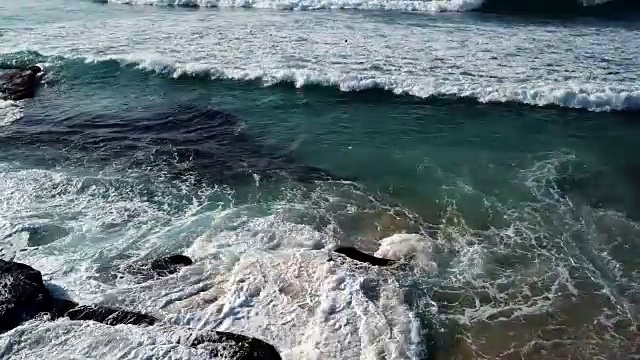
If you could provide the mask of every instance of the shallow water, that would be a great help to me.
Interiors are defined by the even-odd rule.
[[[628,359],[637,354],[640,264],[634,255],[638,250],[640,166],[634,152],[640,128],[636,122],[639,103],[638,23],[626,20],[511,18],[486,14],[383,11],[372,2],[351,10],[287,11],[276,9],[193,9],[103,4],[85,1],[29,1],[1,6],[0,66],[7,67],[41,63],[47,70],[47,80],[34,100],[0,103],[0,233],[2,254],[38,268],[50,282],[81,303],[99,302],[149,312],[167,321],[153,329],[63,321],[48,323],[36,319],[0,337],[2,355],[11,358],[55,357],[129,358],[205,356],[172,341],[175,334],[190,328],[220,329],[259,337],[275,345],[287,359],[582,358]],[[124,276],[114,283],[103,279],[111,265],[182,252],[197,262],[174,277],[142,284]],[[331,244],[349,244],[373,253],[419,252],[415,260],[398,270],[373,270],[324,253]],[[27,248],[18,228],[33,225],[63,229]],[[237,119],[232,132],[203,115],[208,108],[231,114]],[[309,181],[300,175],[318,168],[353,181]],[[422,235],[398,242],[387,237],[403,232]],[[168,114],[176,121],[159,121]]]

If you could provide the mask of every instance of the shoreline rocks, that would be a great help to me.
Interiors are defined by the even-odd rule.
[[[53,297],[45,285],[40,271],[22,263],[0,260],[0,333],[11,330],[26,321],[30,320],[43,313],[49,313],[51,320],[67,317],[72,320],[83,321],[93,321],[112,326],[123,324],[152,326],[161,320],[149,315],[111,307],[96,305],[81,305],[71,300]],[[223,355],[227,358],[239,360],[270,359],[277,360],[281,358],[276,348],[272,345],[262,340],[238,334],[215,331],[203,331],[197,333],[184,343],[192,347],[206,347],[211,357],[216,358]],[[159,274],[168,274],[175,270],[192,264],[192,259],[182,255],[175,255],[157,259],[148,264],[149,269]]]
[[[0,99],[17,101],[35,97],[35,91],[43,75],[43,69],[38,66],[32,66],[25,70],[20,70],[16,69],[7,71],[0,73]]]

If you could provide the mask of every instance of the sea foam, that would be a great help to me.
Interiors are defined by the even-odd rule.
[[[8,125],[20,119],[23,115],[22,106],[17,102],[9,100],[0,100],[0,126]]]
[[[473,10],[481,6],[483,0],[436,0],[432,1],[414,0],[293,0],[107,0],[111,3],[143,5],[166,6],[199,7],[229,7],[258,8],[288,10],[348,9],[369,10],[393,10],[423,12],[445,12]]]
[[[183,63],[155,56],[149,58],[135,54],[104,57],[85,57],[86,61],[96,63],[113,60],[120,62],[123,66],[134,65],[141,69],[167,75],[176,78],[188,76],[240,81],[259,81],[266,86],[281,84],[290,84],[298,88],[309,86],[321,86],[334,87],[345,92],[354,92],[375,89],[382,89],[398,95],[408,95],[426,99],[433,98],[450,98],[472,99],[482,103],[518,103],[536,106],[555,106],[596,111],[640,111],[640,89],[614,85],[601,87],[596,85],[575,83],[553,84],[529,84],[505,83],[495,86],[487,86],[481,83],[475,83],[446,81],[429,77],[387,75],[387,76],[341,74],[337,72],[315,71],[307,69],[280,69],[268,70],[263,67],[248,69],[219,68],[199,63]]]

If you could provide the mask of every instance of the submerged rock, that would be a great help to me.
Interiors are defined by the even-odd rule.
[[[183,267],[192,265],[193,263],[192,259],[184,255],[174,255],[170,256],[152,260],[148,267],[149,271],[158,276],[162,277],[170,275],[180,271]]]
[[[17,326],[24,321],[32,318],[38,314],[49,310],[51,302],[51,297],[48,290],[45,286],[40,272],[27,265],[20,263],[0,260],[0,332],[7,331]]]
[[[245,130],[246,124],[236,116],[213,108],[189,104],[163,104],[114,112],[80,113],[60,121],[55,128],[73,136],[62,136],[56,131],[27,135],[18,131],[3,135],[3,145],[47,147],[62,151],[71,157],[110,167],[115,163],[128,169],[134,168],[145,169],[154,168],[169,179],[184,179],[211,184],[228,184],[250,186],[263,181],[274,180],[292,180],[303,183],[331,180],[354,180],[324,169],[304,164],[286,147],[267,144]],[[51,120],[27,115],[32,122]]]
[[[64,317],[67,317],[72,320],[87,320],[99,322],[108,325],[118,325],[122,324],[139,325],[153,325],[159,320],[149,315],[105,306],[89,305],[79,305],[68,310],[64,313]],[[72,304],[66,301],[62,306],[69,306]]]
[[[193,260],[184,255],[177,254],[148,261],[144,261],[113,267],[109,266],[101,269],[100,272],[107,275],[101,276],[101,280],[108,281],[113,281],[120,275],[125,274],[133,277],[137,281],[147,281],[175,274],[185,267],[193,264]]]

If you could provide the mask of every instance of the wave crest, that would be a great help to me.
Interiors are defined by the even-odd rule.
[[[106,2],[111,3],[135,5],[144,5],[190,7],[228,7],[261,8],[284,10],[305,10],[338,9],[377,10],[393,10],[423,12],[438,12],[469,11],[479,8],[484,0],[435,0],[431,1],[417,0],[296,0],[107,0]]]
[[[627,14],[631,11],[636,12],[640,11],[640,2],[629,0],[523,0],[519,1],[505,0],[365,0],[101,0],[99,2],[134,5],[173,6],[178,7],[202,7],[261,8],[283,10],[310,10],[333,9],[372,10],[391,10],[413,12],[454,12],[477,11],[496,13],[508,13],[570,15],[603,16],[618,14]]]
[[[425,99],[440,98],[469,99],[482,103],[516,103],[534,106],[553,106],[601,112],[606,111],[640,111],[640,89],[617,86],[599,87],[587,84],[559,84],[541,85],[533,87],[514,83],[488,87],[480,83],[468,84],[454,84],[420,78],[400,78],[392,76],[381,76],[377,77],[360,75],[322,72],[305,69],[295,69],[267,70],[259,68],[253,69],[223,69],[195,63],[181,63],[162,58],[131,55],[109,57],[88,57],[84,60],[89,63],[102,63],[116,61],[122,66],[134,66],[140,69],[170,76],[174,78],[185,77],[205,77],[216,80],[251,81],[259,81],[266,86],[281,84],[290,84],[298,88],[313,86],[333,87],[345,92],[355,92],[376,89],[387,91],[397,95],[407,95]]]

